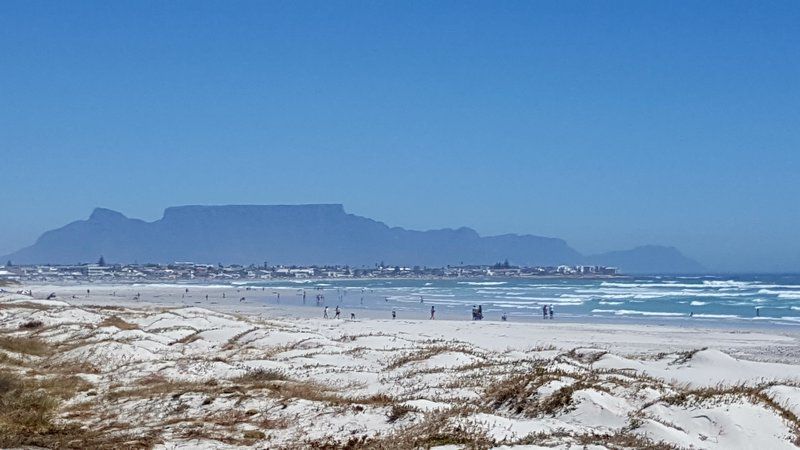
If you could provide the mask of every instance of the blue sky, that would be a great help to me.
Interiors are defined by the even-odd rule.
[[[0,136],[2,163],[0,254],[31,243],[43,231],[87,216],[96,205],[119,210],[131,217],[156,220],[166,206],[185,204],[345,203],[346,210],[400,226],[422,229],[468,225],[485,234],[512,232],[562,237],[581,252],[591,253],[651,243],[673,245],[715,270],[800,271],[800,2],[675,1],[517,2],[403,2],[224,2],[75,2],[5,1],[0,3]]]

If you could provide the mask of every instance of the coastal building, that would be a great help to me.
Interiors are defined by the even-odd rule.
[[[91,278],[100,278],[105,277],[114,276],[113,267],[107,266],[103,266],[92,264],[87,266],[87,275]]]

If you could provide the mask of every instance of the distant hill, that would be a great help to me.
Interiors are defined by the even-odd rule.
[[[107,262],[130,263],[164,263],[184,260],[197,262],[295,264],[346,264],[358,267],[384,261],[389,264],[430,266],[434,267],[459,264],[490,264],[507,259],[514,264],[525,265],[579,264],[588,260],[560,239],[527,235],[510,234],[482,237],[469,228],[416,231],[388,226],[381,222],[347,213],[340,204],[318,204],[314,205],[274,205],[184,206],[167,208],[161,219],[151,222],[128,218],[116,211],[98,208],[88,218],[45,233],[33,245],[1,258],[19,264],[47,263],[66,264],[96,261],[102,254]],[[619,266],[630,272],[642,272],[641,268],[659,268],[671,272],[701,271],[700,265],[674,251],[643,251],[665,247],[641,247],[627,252],[614,252],[587,258],[593,263]]]
[[[665,274],[688,273],[698,273],[706,270],[700,263],[684,255],[677,249],[673,247],[652,245],[647,245],[624,251],[614,251],[586,257],[589,264],[602,264],[617,267],[627,273],[656,273]]]

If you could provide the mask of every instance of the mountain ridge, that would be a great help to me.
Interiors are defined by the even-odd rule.
[[[79,220],[42,234],[34,244],[2,257],[21,264],[45,263],[70,264],[97,260],[102,254],[108,262],[133,263],[162,263],[180,260],[247,264],[268,261],[273,264],[347,264],[352,266],[371,265],[380,261],[405,265],[421,265],[433,267],[458,264],[490,264],[507,259],[515,264],[526,265],[594,264],[616,266],[629,273],[645,272],[686,273],[703,271],[702,266],[671,247],[648,245],[629,250],[586,256],[573,249],[563,239],[525,234],[507,234],[483,236],[470,227],[449,228],[421,231],[389,226],[381,221],[348,213],[342,204],[309,204],[305,205],[185,205],[166,208],[161,218],[150,222],[126,217],[123,213],[106,208],[95,208],[87,220]]]

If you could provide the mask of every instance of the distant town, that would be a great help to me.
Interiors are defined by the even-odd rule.
[[[23,282],[27,281],[46,282],[99,280],[117,282],[163,281],[213,281],[296,279],[367,278],[476,278],[499,277],[612,277],[619,274],[616,267],[578,265],[541,266],[525,267],[515,266],[505,262],[492,265],[462,265],[433,268],[416,266],[402,266],[377,263],[373,267],[329,266],[307,266],[257,265],[237,265],[205,264],[190,262],[177,262],[169,264],[106,264],[102,258],[98,263],[71,265],[15,265],[9,261],[5,266],[0,267],[0,279]]]

